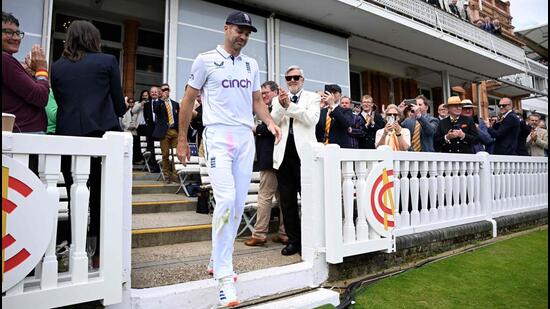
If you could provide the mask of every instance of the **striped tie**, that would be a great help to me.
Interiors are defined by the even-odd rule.
[[[166,103],[166,107],[168,116],[168,120],[169,126],[172,126],[174,122],[170,102],[167,101]]]
[[[412,141],[412,146],[413,150],[417,152],[421,152],[422,151],[421,138],[421,126],[418,120],[415,124],[414,131]]]
[[[328,107],[326,118],[325,127],[325,140],[324,144],[328,144],[329,142],[329,135],[332,119],[330,116],[332,109],[331,107]]]

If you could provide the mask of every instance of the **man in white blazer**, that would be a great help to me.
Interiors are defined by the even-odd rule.
[[[297,195],[300,190],[300,166],[304,145],[309,142],[316,142],[315,129],[320,113],[320,96],[316,93],[303,90],[304,80],[303,70],[297,66],[291,66],[286,71],[285,77],[289,92],[280,88],[279,96],[273,99],[271,115],[276,125],[280,126],[282,133],[281,142],[274,147],[273,160],[273,166],[277,171],[280,196],[280,203],[284,218],[284,224],[289,240],[287,246],[280,251],[284,255],[292,255],[296,253],[301,253],[301,228],[298,208]]]

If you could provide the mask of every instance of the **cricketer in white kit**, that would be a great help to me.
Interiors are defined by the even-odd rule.
[[[225,306],[235,306],[239,303],[233,283],[234,279],[232,256],[236,234],[241,220],[252,174],[252,168],[255,150],[253,132],[254,123],[253,112],[268,125],[269,130],[276,136],[276,144],[280,140],[281,132],[271,118],[266,105],[262,102],[258,65],[255,60],[241,53],[241,49],[245,46],[252,31],[256,32],[249,15],[241,12],[236,12],[228,15],[224,29],[224,44],[211,51],[199,55],[193,63],[185,95],[181,102],[177,154],[183,164],[190,159],[190,152],[187,140],[187,132],[191,119],[193,105],[200,90],[202,94],[205,156],[216,202],[212,225],[212,258],[214,276],[219,282],[219,302]]]

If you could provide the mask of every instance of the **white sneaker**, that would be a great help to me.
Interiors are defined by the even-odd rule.
[[[209,275],[213,276],[214,274],[213,264],[213,260],[211,259],[210,259],[207,267],[207,271]],[[234,282],[237,282],[238,277],[236,273],[233,273],[233,278]]]
[[[226,276],[218,280],[219,289],[219,293],[218,297],[220,305],[227,307],[234,307],[240,304],[237,298],[236,291],[234,284],[234,280],[232,276]]]

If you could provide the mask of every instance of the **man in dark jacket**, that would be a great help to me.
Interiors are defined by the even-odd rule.
[[[153,107],[156,119],[155,124],[155,128],[152,135],[155,138],[160,139],[160,145],[162,156],[162,172],[166,183],[171,183],[171,181],[177,181],[177,177],[175,171],[170,163],[170,151],[177,146],[179,105],[176,101],[170,99],[170,88],[168,84],[163,84],[161,87],[162,94],[161,99],[153,103]]]
[[[316,136],[318,141],[327,144],[337,144],[342,148],[352,148],[351,138],[349,134],[349,128],[353,126],[353,114],[351,109],[344,108],[339,105],[341,97],[341,88],[335,84],[325,86],[326,90],[322,96],[322,99],[329,105],[321,111],[319,121],[316,126]]]
[[[447,104],[450,116],[440,121],[434,140],[434,144],[437,151],[447,153],[465,153],[470,154],[474,153],[473,145],[478,143],[479,138],[478,133],[473,120],[471,117],[465,117],[461,115],[463,104],[458,96],[450,97]]]
[[[278,188],[277,175],[276,171],[273,167],[273,154],[275,138],[268,129],[266,123],[260,122],[256,127],[255,131],[256,139],[256,155],[260,172],[260,185],[258,193],[258,205],[256,215],[256,221],[253,232],[251,237],[245,241],[245,245],[250,246],[259,246],[267,243],[267,235],[271,213],[272,199],[276,194],[279,201],[277,192]],[[268,81],[261,85],[262,98],[271,113],[272,107],[272,101],[279,93],[277,84],[273,81]],[[273,237],[272,241],[287,244],[288,238],[285,232],[282,217],[282,212],[279,208],[279,234]]]
[[[520,121],[516,113],[514,113],[511,99],[507,98],[502,98],[500,101],[498,106],[500,110],[499,119],[488,130],[489,133],[495,140],[494,154],[499,155],[516,155],[516,153],[520,128]]]

